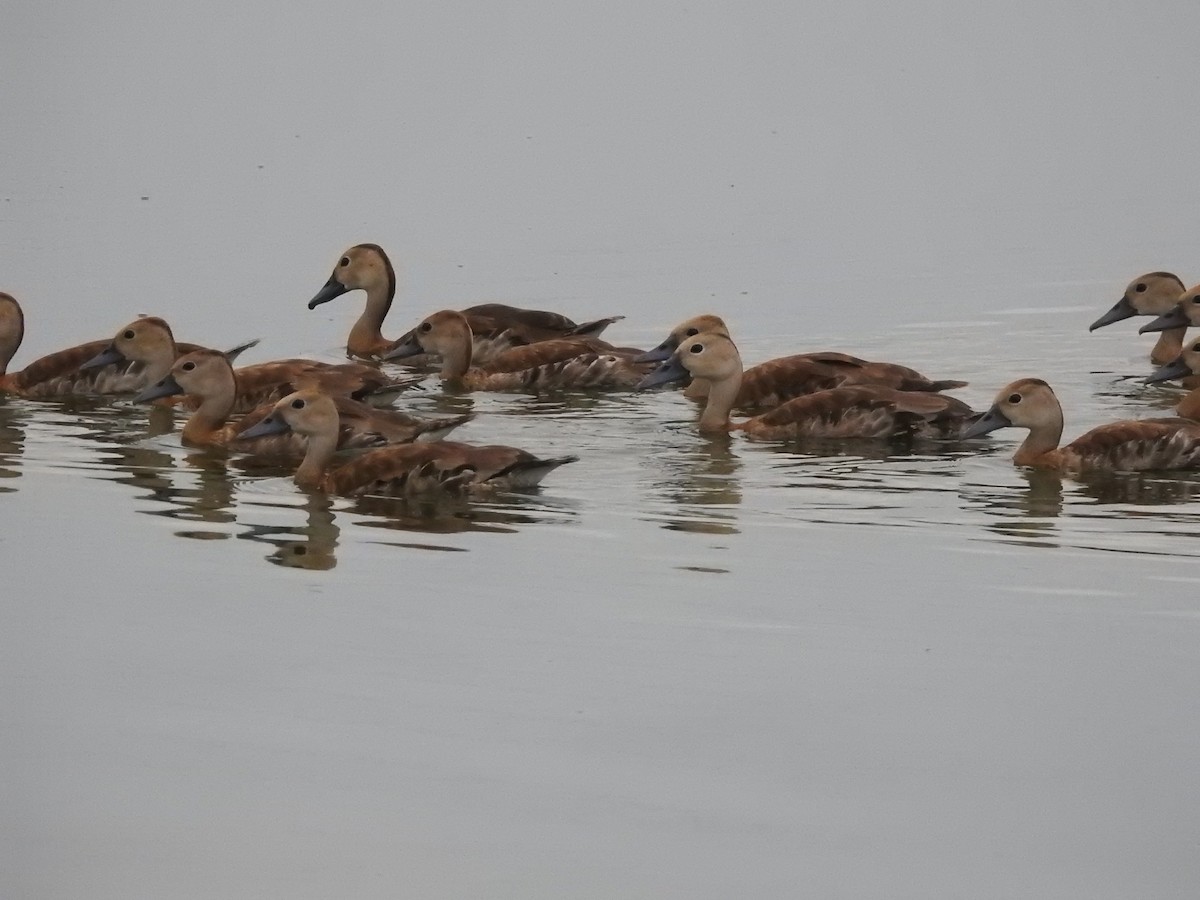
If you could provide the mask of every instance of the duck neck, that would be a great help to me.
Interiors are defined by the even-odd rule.
[[[15,306],[11,315],[0,316],[0,376],[6,375],[9,364],[21,345],[23,337],[23,318],[20,312]],[[8,311],[0,309],[0,313]]]
[[[352,327],[347,346],[352,355],[362,356],[374,355],[385,341],[382,335],[381,328],[393,302],[396,286],[394,275],[389,272],[386,278],[365,288],[367,298],[363,312]]]
[[[1189,392],[1177,406],[1176,409],[1177,414],[1181,417],[1194,420],[1200,420],[1200,387]]]
[[[1174,360],[1182,351],[1187,329],[1185,325],[1184,327],[1167,329],[1160,333],[1159,337],[1151,352],[1151,361],[1158,365],[1164,365]]]
[[[463,329],[457,329],[443,341],[438,351],[442,357],[442,364],[440,376],[443,380],[461,380],[471,367],[473,356],[473,337],[469,325],[463,323]]]
[[[294,477],[294,481],[298,486],[308,489],[319,489],[322,485],[330,462],[336,449],[337,441],[337,428],[320,433],[309,435],[306,440],[306,450],[304,458]]]
[[[1048,465],[1053,464],[1052,456],[1060,442],[1063,429],[1063,420],[1061,407],[1057,406],[1056,415],[1046,422],[1030,428],[1029,433],[1014,455],[1014,464],[1026,466]]]
[[[730,426],[729,417],[739,392],[742,379],[742,369],[740,364],[731,374],[722,379],[708,381],[707,401],[700,418],[699,427],[702,432],[712,432],[727,431]]]
[[[230,367],[227,379],[222,379],[220,384],[214,386],[213,390],[200,398],[200,405],[184,426],[181,436],[184,443],[202,444],[215,442],[218,432],[226,422],[234,407],[237,387],[235,377]]]

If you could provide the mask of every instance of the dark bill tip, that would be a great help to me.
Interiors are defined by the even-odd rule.
[[[677,357],[672,356],[647,375],[635,386],[635,390],[639,391],[667,384],[684,381],[690,378],[690,374]]]
[[[1159,316],[1139,329],[1139,334],[1164,331],[1175,328],[1186,327],[1191,323],[1181,308],[1177,307],[1171,311]]]
[[[1194,374],[1189,366],[1180,355],[1174,360],[1156,369],[1151,375],[1144,379],[1144,384],[1153,384],[1187,377]]]
[[[386,361],[394,361],[412,357],[424,353],[425,351],[418,342],[415,336],[408,336],[390,350],[383,354],[382,359]]]
[[[348,288],[343,285],[332,275],[329,280],[315,296],[308,302],[307,307],[311,310],[320,305],[330,301],[347,292]]]
[[[236,439],[249,439],[286,433],[290,430],[290,426],[281,417],[273,413],[261,421],[237,434]]]
[[[88,370],[126,361],[125,358],[112,344],[100,353],[80,365],[80,370]]]
[[[1013,423],[994,405],[973,422],[964,427],[960,434],[960,439],[965,440],[976,438],[1006,427],[1010,427]]]
[[[144,403],[164,397],[185,394],[184,390],[171,375],[169,375],[135,395],[132,399],[132,403]]]
[[[1123,297],[1108,311],[1089,326],[1089,332],[1113,323],[1138,315],[1136,311],[1128,299]]]

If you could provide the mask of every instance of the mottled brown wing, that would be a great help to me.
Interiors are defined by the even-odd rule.
[[[803,354],[771,360],[752,367],[744,373],[735,405],[742,409],[773,408],[791,399],[836,387],[841,383],[842,378],[828,366]]]
[[[423,490],[442,484],[448,487],[457,487],[461,482],[461,470],[442,462],[448,457],[437,443],[416,443],[412,444],[391,445],[367,452],[326,475],[325,483],[328,489],[340,494],[374,493],[389,494],[404,494],[419,488]],[[420,484],[409,484],[410,479],[419,480]]]
[[[545,340],[523,346],[514,347],[494,356],[487,366],[487,371],[493,373],[517,372],[559,362],[593,352],[586,340],[577,338]]]
[[[1120,471],[1133,471],[1200,467],[1200,425],[1186,421],[1177,422],[1170,420],[1125,420],[1100,426],[1087,432],[1062,449],[1063,456],[1071,465],[1086,468],[1109,468]]]
[[[574,321],[560,314],[548,311],[520,308],[498,303],[487,303],[473,306],[460,311],[469,320],[476,319],[490,327],[503,329],[515,326],[523,326],[528,329],[546,332],[550,335],[561,335],[569,333],[578,327]],[[472,330],[477,331],[473,321]]]
[[[120,394],[136,392],[146,386],[143,363],[121,362],[80,372],[78,366],[109,347],[109,341],[96,341],[70,348],[42,357],[11,377],[10,383],[16,391],[30,397],[53,397],[74,394]]]

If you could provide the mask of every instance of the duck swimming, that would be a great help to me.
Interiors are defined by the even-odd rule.
[[[300,358],[290,358],[249,365],[238,368],[238,392],[234,410],[245,412],[267,402],[271,403],[292,390],[299,380],[314,387],[316,379],[330,393],[382,405],[394,401],[396,394],[421,379],[395,379],[375,367],[358,363],[332,363]],[[193,344],[177,343],[168,324],[162,318],[147,316],[138,318],[121,329],[105,349],[83,365],[84,369],[106,365],[136,363],[142,367],[145,387],[165,377],[179,356],[203,348]],[[239,346],[223,354],[231,361],[245,350],[258,344],[256,339]]]
[[[379,245],[364,242],[347,249],[339,259],[328,281],[308,303],[310,310],[349,291],[361,289],[366,292],[366,306],[350,331],[347,343],[347,355],[367,359],[383,357],[412,335],[389,341],[381,335],[381,327],[394,299],[396,288],[396,275],[390,259]],[[499,304],[483,304],[461,310],[471,326],[475,342],[475,357],[482,361],[498,350],[564,336],[596,337],[610,324],[623,318],[617,316],[579,324],[557,313],[526,309]]]
[[[1152,272],[1140,276],[1129,283],[1121,299],[1109,310],[1089,326],[1089,332],[1121,320],[1136,316],[1161,316],[1172,311],[1186,288],[1177,275],[1166,272]],[[1183,341],[1185,329],[1180,326],[1163,330],[1151,353],[1151,361],[1158,365],[1167,362],[1177,355]]]
[[[299,391],[279,400],[269,416],[240,435],[244,440],[291,432],[301,435],[308,441],[305,456],[293,479],[299,487],[346,495],[373,494],[407,495],[429,489],[526,488],[536,486],[547,474],[562,465],[577,461],[577,456],[540,459],[520,449],[501,445],[477,446],[446,441],[383,447],[368,451],[335,468],[329,467],[337,444],[338,413],[332,399],[317,391]]]
[[[183,393],[195,399],[196,409],[183,428],[180,440],[189,447],[228,446],[241,451],[281,456],[302,456],[305,449],[304,441],[295,434],[265,436],[249,440],[239,439],[237,435],[270,414],[275,402],[261,406],[236,422],[229,422],[239,396],[238,377],[226,356],[213,350],[198,350],[183,355],[176,361],[168,375],[133,398],[136,404]],[[471,415],[426,419],[419,419],[394,410],[377,409],[342,395],[332,401],[339,422],[334,444],[337,449],[371,447],[383,444],[439,439],[471,419]]]
[[[523,390],[632,389],[649,369],[648,365],[634,362],[632,358],[641,351],[614,348],[597,339],[580,337],[549,339],[499,352],[484,366],[475,366],[473,335],[468,317],[454,310],[444,310],[428,316],[413,331],[411,337],[387,353],[385,359],[402,360],[420,353],[437,354],[441,359],[440,378],[446,382],[472,390],[515,391]]]
[[[1200,385],[1193,387],[1200,379],[1200,338],[1187,344],[1176,359],[1161,367],[1145,379],[1145,383],[1150,384],[1179,379],[1187,387],[1191,387],[1189,393],[1182,398],[1176,407],[1176,414],[1183,418],[1200,421]]]
[[[1135,471],[1200,467],[1200,424],[1181,419],[1121,420],[1096,427],[1063,447],[1059,447],[1064,424],[1062,408],[1052,389],[1044,380],[1025,377],[1008,385],[997,394],[993,407],[962,431],[963,440],[980,436],[1005,427],[1027,428],[1029,433],[1012,458],[1016,465],[1076,472],[1087,471]]]
[[[0,391],[32,398],[49,398],[80,394],[119,394],[135,392],[150,382],[140,366],[104,364],[92,366],[86,365],[106,348],[106,341],[93,341],[60,350],[37,359],[20,371],[8,374],[7,366],[21,345],[24,334],[24,316],[19,303],[10,294],[0,293]]]
[[[701,432],[743,431],[750,437],[768,440],[807,438],[884,438],[908,435],[929,436],[953,436],[975,412],[955,398],[933,392],[915,392],[870,385],[836,387],[792,399],[768,412],[734,424],[729,418],[739,393],[743,374],[741,356],[729,336],[717,333],[702,333],[681,342],[671,358],[638,384],[640,389],[692,378],[708,382],[708,393],[699,424]]]
[[[952,380],[933,381],[910,368],[887,362],[871,362],[839,352],[819,351],[772,359],[745,370],[734,407],[738,409],[771,409],[790,399],[830,388],[855,384],[870,384],[905,391],[923,391],[938,392],[967,386],[967,382]],[[660,361],[669,359],[683,340],[704,333],[718,334],[730,338],[726,323],[717,315],[705,314],[686,320],[674,328],[665,340],[652,350],[637,357],[637,361]],[[695,378],[683,393],[692,400],[707,397],[710,381]]]

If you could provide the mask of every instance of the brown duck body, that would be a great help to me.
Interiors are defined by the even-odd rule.
[[[950,380],[934,381],[907,367],[892,363],[870,362],[844,354],[829,352],[817,352],[773,359],[745,370],[734,406],[739,409],[764,409],[773,408],[791,399],[841,386],[868,385],[908,392],[936,392],[965,386],[966,382]],[[694,382],[687,390],[688,397],[699,398],[706,393],[705,381]]]
[[[812,438],[889,438],[905,436],[936,438],[956,437],[966,421],[975,415],[974,411],[956,398],[935,393],[906,391],[872,385],[860,385],[834,388],[792,399],[768,412],[728,426],[732,430],[741,430],[754,439],[781,440]]]
[[[903,391],[873,384],[851,385],[828,388],[790,399],[768,412],[737,423],[730,422],[730,413],[742,395],[743,370],[740,355],[729,336],[718,332],[705,332],[684,339],[669,360],[642,382],[643,388],[685,379],[689,375],[706,386],[705,405],[699,423],[702,432],[739,430],[751,437],[768,440],[784,440],[804,438],[883,438],[907,435],[942,437],[956,435],[973,411],[958,399],[934,392]]]
[[[815,351],[772,359],[745,370],[734,407],[743,410],[770,409],[796,397],[840,386],[855,384],[871,384],[906,391],[936,392],[966,386],[966,382],[951,380],[932,380],[910,368],[889,362],[873,362],[839,351]],[[704,333],[717,334],[730,339],[729,329],[722,318],[712,314],[704,314],[684,321],[675,327],[664,341],[640,358],[649,361],[667,360],[683,341]],[[696,378],[685,390],[685,397],[701,399],[708,395],[709,381]]]
[[[1061,406],[1049,385],[1040,379],[1024,378],[1009,384],[999,392],[991,408],[963,431],[963,438],[970,438],[1009,426],[1025,428],[1030,431],[1012,459],[1016,465],[1076,472],[1122,472],[1200,467],[1200,424],[1183,419],[1122,420],[1096,427],[1065,446],[1059,447],[1064,424]]]
[[[397,285],[394,267],[384,250],[376,244],[357,244],[344,252],[325,286],[308,304],[310,310],[348,291],[362,289],[366,294],[366,304],[362,313],[353,325],[347,340],[347,355],[368,359],[382,358],[412,338],[411,332],[395,340],[384,339],[381,328],[394,300]],[[562,336],[598,336],[606,326],[622,317],[616,316],[580,324],[558,313],[527,309],[492,303],[474,306],[460,311],[472,325],[475,357],[482,363],[504,349]],[[413,357],[408,358],[409,365],[433,364],[433,357]]]
[[[239,439],[238,435],[264,419],[271,413],[274,403],[264,404],[231,422],[239,396],[238,377],[225,356],[209,349],[181,355],[167,377],[134,399],[145,400],[184,392],[195,402],[195,410],[182,430],[181,439],[184,445],[202,447],[219,446],[262,455],[300,458],[305,452],[305,441],[295,433],[274,434],[248,440]],[[378,409],[345,396],[331,398],[338,417],[335,449],[356,449],[417,440],[436,440],[473,417],[468,415],[427,419],[419,419],[395,410]]]
[[[294,478],[299,486],[346,495],[369,494],[407,495],[427,490],[457,490],[499,487],[533,487],[556,467],[576,460],[576,456],[541,460],[517,448],[501,446],[478,446],[442,441],[411,445],[389,446],[369,451],[336,468],[330,468],[336,437],[337,413],[332,399],[317,391],[305,390],[279,400],[268,417],[244,433],[243,438],[257,439],[260,435],[287,432],[303,435],[307,443],[305,456]]]
[[[1135,316],[1161,316],[1169,312],[1175,307],[1186,288],[1179,277],[1170,272],[1151,272],[1140,276],[1129,283],[1124,293],[1114,306],[1090,326],[1089,331]],[[1163,331],[1151,351],[1150,357],[1152,362],[1160,365],[1170,361],[1180,352],[1186,331],[1186,327],[1174,327]]]
[[[45,399],[72,395],[123,394],[136,392],[161,377],[169,367],[170,361],[160,370],[139,362],[118,358],[111,363],[92,367],[86,365],[107,350],[110,341],[92,341],[54,352],[37,359],[20,371],[8,374],[7,366],[19,348],[24,334],[24,317],[19,304],[11,295],[0,293],[0,390],[26,397]]]
[[[428,316],[412,332],[414,338],[392,351],[391,357],[404,359],[421,352],[436,354],[442,361],[440,376],[444,381],[470,390],[523,391],[584,389],[632,389],[650,368],[647,364],[633,362],[638,350],[614,348],[595,338],[559,338],[511,348],[497,354],[484,366],[474,366],[472,333],[468,319],[457,311],[445,310]]]

